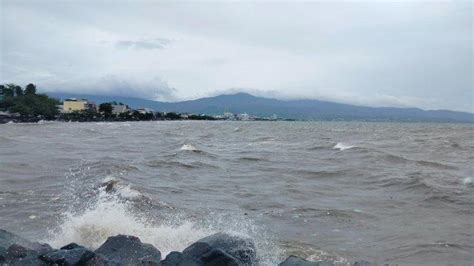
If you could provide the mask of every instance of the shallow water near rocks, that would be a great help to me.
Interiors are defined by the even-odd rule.
[[[167,121],[161,122],[0,124],[0,223],[2,228],[30,238],[46,241],[57,247],[73,241],[95,249],[109,236],[121,233],[135,235],[159,248],[164,255],[173,250],[181,250],[199,238],[221,231],[250,236],[256,243],[261,263],[273,266],[292,253],[313,260],[331,259],[341,264],[358,259],[365,259],[373,262],[406,265],[471,265],[473,261],[474,189],[473,183],[474,139],[473,126],[468,124],[428,124],[313,122],[262,122]],[[110,190],[100,184],[113,181],[114,185]]]

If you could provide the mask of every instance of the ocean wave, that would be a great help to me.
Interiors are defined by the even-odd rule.
[[[357,147],[358,146],[350,145],[340,142],[339,142],[332,148],[334,149],[342,151],[350,149]]]
[[[335,219],[341,221],[349,221],[353,219],[368,218],[373,218],[374,216],[367,213],[359,209],[345,210],[347,209],[321,209],[309,207],[302,207],[298,208],[294,208],[290,211],[290,215],[295,219],[304,218],[328,218]]]
[[[255,157],[240,157],[239,160],[242,161],[257,162],[268,161],[267,159]]]
[[[474,246],[443,241],[437,241],[437,242],[414,244],[415,245],[406,245],[397,247],[392,251],[396,254],[384,260],[384,264],[391,262],[390,265],[395,264],[400,264],[400,261],[405,261],[408,259],[415,259],[419,257],[424,257],[423,261],[418,261],[418,263],[409,263],[412,264],[420,264],[439,265],[443,265],[444,263],[440,261],[431,261],[427,258],[432,257],[432,254],[440,254],[445,253],[449,251],[464,253],[470,253],[474,247]]]
[[[313,146],[306,149],[310,151],[320,150],[324,150],[328,149],[332,147],[334,148],[336,146],[326,146],[323,145],[319,146]]]
[[[194,168],[198,167],[191,164],[190,164],[177,161],[158,160],[157,160],[153,160],[146,163],[147,166],[152,167],[163,167],[172,168],[176,167],[187,168]]]
[[[466,178],[462,179],[462,183],[467,186],[472,185],[473,185],[473,181],[472,177],[464,177]]]
[[[294,255],[305,258],[310,261],[333,261],[337,266],[346,265],[351,265],[347,259],[340,255],[336,253],[324,251],[306,243],[298,241],[285,241],[280,244],[280,247],[285,251],[284,256]]]
[[[358,174],[353,171],[343,170],[344,169],[331,171],[327,170],[315,170],[301,169],[299,170],[294,171],[294,174],[298,176],[311,179],[316,178],[329,178],[342,176],[350,174],[352,176]]]
[[[192,243],[203,237],[219,232],[242,235],[253,239],[259,252],[258,255],[261,265],[274,265],[282,259],[281,252],[274,242],[261,227],[255,225],[243,215],[210,213],[209,217],[205,217],[199,221],[174,211],[162,213],[158,216],[151,216],[148,211],[143,210],[135,205],[133,199],[140,198],[144,195],[126,184],[120,185],[120,180],[110,176],[104,179],[104,184],[100,185],[95,199],[88,202],[87,207],[82,209],[71,209],[63,212],[57,227],[49,230],[48,235],[44,241],[57,248],[72,242],[94,249],[98,247],[110,236],[121,234],[131,235],[139,237],[142,242],[152,244],[161,251],[163,257],[172,251],[181,251]],[[83,197],[76,199],[82,201]]]
[[[195,145],[189,144],[183,144],[180,149],[182,151],[186,151],[199,152],[203,152],[194,146]]]
[[[172,168],[176,167],[189,169],[198,168],[219,168],[218,166],[211,164],[198,161],[190,162],[184,162],[173,160],[154,160],[146,163],[147,166],[152,167],[161,168],[159,167]]]
[[[277,139],[276,137],[268,136],[261,136],[263,137],[258,137],[252,140],[252,142],[266,142],[273,141]]]
[[[434,168],[443,169],[455,170],[459,168],[453,166],[437,162],[432,161],[418,160],[414,160],[412,161],[420,165]]]
[[[422,176],[421,176],[417,174],[415,175],[410,175],[406,177],[393,177],[385,179],[378,181],[380,187],[398,187],[403,190],[416,189],[424,189],[431,190],[433,187],[426,182],[425,181]]]
[[[138,236],[143,242],[152,244],[159,248],[164,256],[174,250],[182,250],[194,241],[212,233],[213,231],[197,228],[191,221],[182,221],[173,225],[157,224],[150,222],[147,217],[136,214],[129,202],[122,200],[114,194],[110,194],[102,190],[96,203],[93,204],[83,211],[78,213],[71,211],[64,213],[62,222],[56,230],[51,230],[50,235],[46,241],[55,247],[60,247],[66,244],[73,242],[80,244],[93,249],[98,247],[110,236],[124,234]]]
[[[453,166],[443,163],[432,161],[422,160],[410,159],[400,155],[396,155],[383,152],[382,158],[387,161],[391,163],[410,163],[415,164],[426,167],[434,168],[442,170],[454,170],[458,169],[457,167]]]

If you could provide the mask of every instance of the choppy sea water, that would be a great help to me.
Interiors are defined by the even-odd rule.
[[[139,236],[145,242],[152,243],[165,254],[173,250],[181,250],[194,241],[213,232],[224,231],[248,235],[255,240],[262,264],[274,265],[288,255],[295,254],[312,260],[331,259],[342,265],[358,258],[382,264],[417,265],[472,265],[474,261],[474,127],[468,124],[351,123],[319,122],[202,122],[167,121],[159,122],[0,124],[0,227],[33,239],[40,239],[58,247],[73,241],[95,249],[109,236],[121,233]],[[101,186],[104,182],[115,183],[112,190]]]

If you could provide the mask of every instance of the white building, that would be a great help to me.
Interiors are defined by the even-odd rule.
[[[127,105],[121,104],[117,104],[119,105],[112,105],[112,113],[116,115],[123,113],[129,112],[129,109]]]

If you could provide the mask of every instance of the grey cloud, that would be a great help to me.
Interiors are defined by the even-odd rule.
[[[156,77],[149,79],[138,79],[131,77],[126,77],[114,75],[111,74],[96,78],[80,79],[69,81],[63,84],[59,83],[52,85],[45,84],[46,90],[51,91],[64,91],[65,86],[70,91],[96,95],[110,95],[119,96],[168,101],[176,100],[176,89],[169,86],[167,82],[158,77]]]
[[[215,94],[227,88],[256,88],[255,94],[290,98],[315,98],[366,105],[413,106],[429,109],[446,109],[474,111],[474,95],[472,73],[472,1],[452,1],[351,2],[245,3],[126,1],[119,5],[111,5],[109,0],[53,1],[3,0],[0,5],[0,83],[13,82],[21,84],[36,82],[42,87],[72,92],[85,89],[91,92],[128,95],[138,97],[188,99]],[[155,81],[157,75],[162,82]]]

